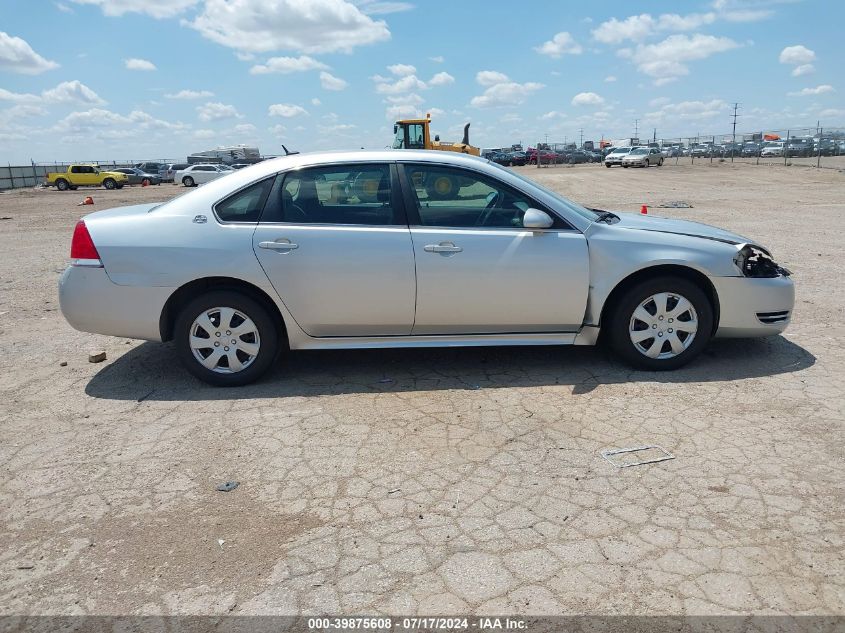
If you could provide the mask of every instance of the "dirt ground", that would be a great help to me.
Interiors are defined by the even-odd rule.
[[[582,203],[614,211],[683,200],[693,208],[651,209],[651,213],[715,224],[759,239],[793,272],[798,294],[793,323],[783,336],[764,340],[714,341],[700,360],[678,372],[655,374],[628,370],[597,348],[550,348],[294,352],[262,383],[232,391],[211,388],[192,379],[175,361],[172,346],[89,335],[72,330],[58,313],[56,283],[66,263],[73,223],[87,211],[172,196],[183,190],[176,186],[68,192],[25,190],[0,195],[0,513],[0,614],[216,614],[415,613],[612,614],[845,614],[845,490],[843,473],[845,402],[845,260],[845,174],[838,170],[718,164],[627,170],[587,166],[520,170]],[[600,450],[647,444],[663,445],[675,460],[619,470],[601,458]],[[106,363],[88,364],[88,349],[107,350]],[[218,482],[239,480],[233,492],[216,492]],[[95,207],[75,206],[90,193]]]

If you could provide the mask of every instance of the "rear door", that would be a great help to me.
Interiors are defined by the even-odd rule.
[[[521,227],[525,209],[536,208],[553,213],[524,194],[487,175],[448,166],[421,164],[403,164],[403,178],[417,270],[417,305],[413,335],[504,333],[570,332],[580,329],[585,313],[588,288],[588,256],[586,237],[555,215],[555,223],[550,229],[528,230]]]
[[[252,240],[254,252],[279,296],[298,324],[307,334],[314,337],[409,335],[413,325],[415,301],[415,277],[413,249],[395,173],[395,167],[386,163],[363,163],[301,168],[278,176]]]

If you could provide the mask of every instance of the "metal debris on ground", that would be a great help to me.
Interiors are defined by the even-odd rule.
[[[663,448],[656,445],[647,445],[643,446],[601,451],[601,456],[616,467],[621,468],[636,466],[664,461],[676,458]]]
[[[386,493],[389,495],[397,493],[401,491],[401,489],[399,488],[395,488],[390,490]]]
[[[102,362],[106,360],[106,351],[96,351],[89,353],[88,357],[89,363],[98,363]]]
[[[693,205],[687,202],[683,201],[670,201],[672,202],[667,202],[656,205],[652,205],[661,208],[693,208]]]
[[[233,490],[239,486],[239,482],[235,481],[227,481],[216,486],[216,490],[222,492],[229,492]]]
[[[58,364],[62,367],[64,367],[68,365],[67,361],[62,361]]]

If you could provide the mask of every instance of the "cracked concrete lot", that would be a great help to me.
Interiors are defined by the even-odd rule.
[[[622,211],[682,199],[693,209],[651,209],[653,214],[696,219],[758,238],[793,272],[798,294],[793,323],[783,337],[713,342],[702,358],[684,370],[658,374],[630,371],[597,348],[450,349],[292,353],[260,384],[233,390],[214,389],[194,380],[175,362],[172,347],[74,332],[57,311],[56,281],[67,260],[72,225],[88,209],[75,206],[87,192],[21,191],[0,195],[0,352],[0,614],[491,614],[843,614],[845,610],[843,451],[845,261],[845,174],[834,170],[720,164],[609,171],[594,165],[523,171],[588,206]],[[599,456],[601,449],[659,443],[676,456],[675,460],[618,470]],[[181,186],[92,192],[97,209],[176,195]],[[87,350],[105,348],[108,361],[89,365]],[[241,482],[232,493],[214,490],[227,479]]]

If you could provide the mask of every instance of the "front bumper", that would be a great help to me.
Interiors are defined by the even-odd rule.
[[[719,299],[720,309],[719,325],[715,337],[761,337],[779,334],[785,330],[791,320],[794,303],[794,284],[789,277],[763,278],[735,277],[710,277]]]
[[[62,275],[59,282],[59,301],[62,314],[71,326],[80,331],[115,336],[156,341],[161,341],[159,322],[165,304],[174,289],[163,287],[149,287],[117,285],[110,280],[103,268],[79,266],[69,266]]]

